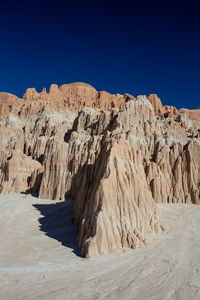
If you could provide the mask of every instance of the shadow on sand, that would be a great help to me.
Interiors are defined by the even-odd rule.
[[[60,242],[63,246],[71,248],[76,255],[80,257],[80,250],[77,244],[77,228],[73,225],[72,221],[73,209],[73,202],[70,200],[66,200],[68,201],[52,204],[32,204],[44,216],[38,219],[40,226],[40,230],[44,232],[46,236],[55,239]]]

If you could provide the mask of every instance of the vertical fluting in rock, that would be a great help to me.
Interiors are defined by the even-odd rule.
[[[139,247],[145,244],[146,234],[153,232],[157,232],[160,228],[156,206],[147,184],[140,151],[136,151],[126,142],[118,142],[114,141],[104,145],[98,157],[93,165],[88,164],[84,165],[79,175],[83,178],[81,184],[77,189],[75,207],[75,223],[79,228],[78,242],[81,249],[81,254],[86,257],[92,257],[101,254],[112,252],[118,249],[127,247],[134,248]]]

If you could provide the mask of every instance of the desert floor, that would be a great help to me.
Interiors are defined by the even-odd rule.
[[[143,300],[152,299],[191,299],[200,299],[200,206],[190,205],[176,205],[160,204],[161,216],[161,222],[165,228],[165,232],[149,236],[147,246],[133,250],[121,250],[116,253],[97,257],[93,259],[87,259],[79,257],[79,251],[76,246],[76,230],[71,223],[71,215],[72,207],[71,203],[59,202],[53,202],[49,200],[43,200],[27,195],[14,195],[4,196],[0,195],[0,299],[77,299],[118,299],[122,300],[131,299]]]

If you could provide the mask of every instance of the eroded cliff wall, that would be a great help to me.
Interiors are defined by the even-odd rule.
[[[41,198],[56,199],[61,200],[71,196],[75,200],[74,221],[79,228],[78,241],[83,256],[89,257],[114,251],[123,247],[130,247],[134,248],[145,244],[146,235],[160,230],[159,215],[156,206],[156,202],[180,203],[200,203],[200,132],[199,111],[178,110],[174,107],[164,106],[156,95],[134,97],[130,95],[114,95],[104,92],[98,92],[91,86],[79,83],[60,86],[52,85],[48,94],[44,89],[40,94],[34,89],[27,89],[23,100],[6,93],[0,93],[1,106],[0,133],[0,193],[27,192],[37,192]]]

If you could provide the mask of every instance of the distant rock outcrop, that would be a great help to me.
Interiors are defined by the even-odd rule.
[[[86,107],[91,107],[98,111],[101,110],[109,110],[113,108],[118,108],[123,105],[128,101],[137,99],[135,97],[129,94],[119,95],[121,94],[111,94],[105,91],[98,92],[95,88],[88,84],[77,82],[69,84],[65,84],[59,87],[55,84],[51,84],[48,94],[45,87],[40,94],[35,88],[28,88],[25,93],[22,99],[7,93],[0,93],[0,116],[6,115],[10,112],[17,114],[23,117],[29,117],[40,112],[48,107],[52,110],[60,112],[69,111],[77,112]],[[171,106],[163,106],[160,100],[156,94],[150,94],[148,98],[154,109],[156,115],[163,115],[166,117],[171,117],[179,114],[176,108]]]
[[[179,110],[171,106],[163,106],[157,95],[142,96],[134,97],[128,94],[120,95],[113,95],[106,92],[98,92],[92,86],[82,83],[74,83],[60,86],[52,84],[48,94],[45,88],[40,94],[33,88],[26,90],[23,100],[6,93],[0,93],[0,153],[0,192],[4,193],[23,192],[37,192],[41,198],[63,200],[69,197],[74,198],[74,222],[79,228],[78,241],[83,256],[89,257],[114,251],[120,248],[127,247],[135,248],[144,245],[147,234],[161,230],[156,202],[177,203],[191,203],[200,204],[200,132],[199,111]]]

